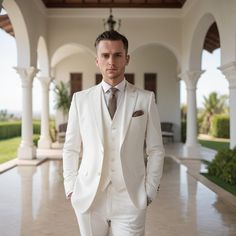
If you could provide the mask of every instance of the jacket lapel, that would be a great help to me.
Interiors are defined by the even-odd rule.
[[[124,140],[130,123],[132,118],[132,116],[135,106],[137,98],[137,90],[134,86],[127,82],[125,93],[123,109],[121,121],[122,122],[121,124],[122,130],[120,144],[122,146]]]
[[[104,142],[103,135],[103,130],[102,115],[102,95],[103,97],[102,91],[101,84],[98,84],[94,89],[92,92],[90,99],[90,109],[91,115],[93,118],[96,125],[96,126],[100,139],[102,147]]]

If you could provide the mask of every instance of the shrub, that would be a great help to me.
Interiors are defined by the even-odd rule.
[[[220,150],[216,155],[212,162],[209,162],[207,163],[208,167],[208,171],[209,175],[218,177],[224,181],[232,185],[236,185],[236,147],[233,149],[228,149]]]
[[[229,116],[227,115],[215,115],[213,118],[211,123],[210,134],[215,137],[222,138],[229,138]]]
[[[39,136],[34,136],[33,138],[33,142],[36,147],[38,147],[38,142],[40,138]]]
[[[19,121],[15,122],[1,122],[0,125],[0,140],[6,139],[14,137],[18,137],[21,136],[21,122]],[[33,133],[36,134],[40,134],[40,122],[38,121],[34,121],[33,126]]]
[[[19,122],[3,122],[1,123],[0,124],[0,140],[5,139],[6,139],[19,136],[21,135],[21,123]]]
[[[40,128],[41,130],[40,125],[40,121],[34,121],[33,124],[33,134],[40,134],[41,131]]]

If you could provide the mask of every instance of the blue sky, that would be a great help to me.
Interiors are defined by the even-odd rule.
[[[22,106],[21,81],[16,71],[12,68],[17,65],[16,58],[16,48],[15,39],[4,32],[0,28],[0,70],[1,74],[0,99],[0,110],[6,109],[11,112],[11,111],[15,111],[20,112]],[[202,58],[202,69],[206,70],[199,80],[197,86],[197,106],[202,108],[203,96],[208,96],[211,92],[215,91],[221,94],[228,94],[228,83],[220,71],[216,69],[220,64],[220,49],[216,49],[213,54],[203,51]],[[41,107],[41,89],[39,81],[35,78],[33,85],[33,110],[35,114],[40,113]],[[183,81],[180,82],[181,94],[181,104],[186,103],[186,92],[185,85]],[[50,95],[50,113],[52,114],[55,112],[53,108],[54,104],[53,96],[53,92],[51,90]]]

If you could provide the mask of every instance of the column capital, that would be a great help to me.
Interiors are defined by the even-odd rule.
[[[39,76],[37,77],[41,84],[43,88],[48,88],[52,80],[52,77],[48,76]]]
[[[50,76],[37,76],[37,77],[40,82],[49,83],[51,82],[53,78]]]
[[[229,87],[232,88],[236,88],[236,61],[235,61],[228,63],[217,68],[225,75],[225,76],[229,83]]]
[[[196,89],[196,85],[198,81],[199,77],[200,79],[201,74],[205,72],[205,70],[193,70],[191,71],[187,71],[183,72],[180,74],[179,75],[180,78],[185,81],[186,85],[186,88],[190,90],[194,90]]]
[[[24,67],[14,67],[14,68],[19,75],[22,81],[22,87],[27,87],[32,86],[32,83],[34,78],[39,71],[40,70],[34,67],[22,68]]]

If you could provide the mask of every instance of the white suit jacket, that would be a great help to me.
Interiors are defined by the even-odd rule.
[[[122,133],[119,145],[119,154],[126,187],[132,201],[136,207],[142,209],[146,207],[147,201],[147,196],[153,199],[155,198],[162,174],[164,154],[159,117],[154,98],[154,93],[139,89],[127,82],[122,113],[121,125]],[[82,213],[88,210],[92,203],[96,195],[101,178],[104,154],[101,102],[103,94],[101,84],[88,89],[74,94],[71,104],[65,142],[63,150],[63,167],[64,183],[66,195],[72,192],[72,204],[78,211]],[[134,111],[142,111],[140,116],[134,117]],[[148,159],[147,166],[145,166],[144,157],[146,152]],[[145,144],[145,153],[144,151],[144,143]]]

